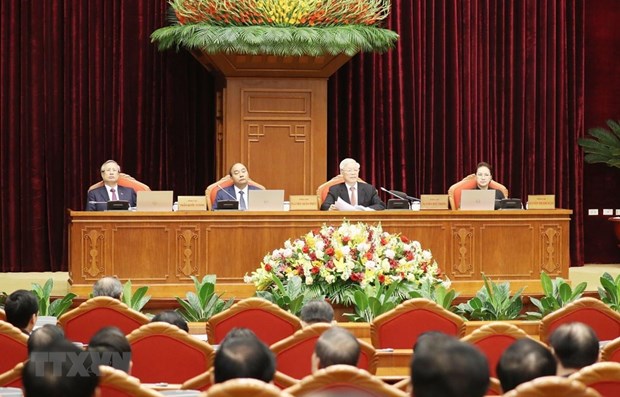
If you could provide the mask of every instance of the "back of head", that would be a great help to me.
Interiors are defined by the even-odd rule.
[[[302,308],[300,315],[300,320],[307,324],[322,323],[331,323],[334,319],[334,311],[332,307],[329,303],[324,300],[311,300],[306,303]]]
[[[101,329],[95,333],[89,342],[88,351],[97,355],[98,362],[102,365],[106,365],[128,373],[131,365],[131,347],[129,342],[121,330],[117,327],[109,326]]]
[[[25,330],[29,324],[34,315],[38,313],[39,306],[36,296],[30,291],[21,289],[15,291],[8,296],[6,300],[4,309],[5,311],[7,322],[20,329]]]
[[[579,369],[592,364],[598,361],[599,353],[599,341],[597,336],[593,329],[587,325],[579,322],[574,322],[561,325],[552,333],[549,339],[549,343],[562,367],[568,369]]]
[[[83,351],[67,340],[61,339],[54,342],[46,352],[34,352],[24,366],[23,373],[24,397],[89,397],[93,395],[98,384],[98,374],[97,367],[93,368],[93,364],[88,353]]]
[[[232,335],[227,335],[220,345],[216,353],[214,363],[214,379],[215,383],[220,383],[231,379],[242,378],[253,378],[267,382],[271,382],[275,373],[275,357],[269,348],[261,341],[256,336],[253,332],[243,332],[243,329],[236,329]]]
[[[29,356],[33,352],[45,351],[51,347],[55,342],[61,339],[64,339],[64,333],[62,329],[55,325],[51,324],[45,324],[45,325],[33,331],[29,337],[27,344]]]
[[[103,296],[107,296],[116,299],[120,299],[122,293],[123,287],[120,281],[115,277],[104,277],[95,282],[93,289],[93,297]]]
[[[556,374],[556,362],[551,351],[541,344],[528,338],[524,338],[516,341],[504,351],[497,365],[497,373],[502,387],[502,391],[505,393],[515,388],[519,385],[542,376],[551,376]]]
[[[152,318],[150,322],[165,322],[176,326],[186,332],[189,332],[189,328],[187,323],[183,317],[177,312],[172,310],[164,311],[159,313]]]
[[[332,365],[340,364],[356,366],[359,360],[360,352],[360,344],[353,334],[343,328],[337,327],[332,327],[323,333],[318,339],[316,343],[314,352],[319,361],[319,368],[325,368]]]
[[[473,346],[455,339],[442,338],[441,343],[431,346],[432,338],[428,338],[422,344],[416,347],[411,366],[412,383],[416,397],[480,397],[485,395],[489,382],[489,372],[487,359],[478,349]]]

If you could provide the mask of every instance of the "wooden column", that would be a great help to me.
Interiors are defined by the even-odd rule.
[[[327,179],[326,159],[327,151],[327,78],[351,58],[345,55],[313,57],[285,57],[262,55],[209,54],[196,51],[192,54],[210,71],[216,74],[219,80],[217,98],[217,137],[216,152],[218,177],[225,175],[232,164],[238,162],[246,164],[252,178],[270,189],[284,189],[286,198],[292,194],[315,194],[317,186]]]

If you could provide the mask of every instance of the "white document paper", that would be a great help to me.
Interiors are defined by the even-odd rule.
[[[366,207],[359,205],[354,206],[348,203],[341,198],[339,196],[336,202],[335,201],[335,206],[337,210],[342,211],[374,211],[374,209]]]

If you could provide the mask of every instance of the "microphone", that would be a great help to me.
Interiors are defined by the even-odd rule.
[[[233,200],[238,201],[237,198],[232,195],[226,190],[218,184],[217,183],[217,187],[221,190],[225,192],[224,193],[233,199]]]
[[[88,204],[107,204],[107,201],[88,201]]]
[[[397,198],[402,200],[415,201],[420,201],[420,199],[410,196],[403,192],[392,190],[388,190],[381,186],[381,190]]]

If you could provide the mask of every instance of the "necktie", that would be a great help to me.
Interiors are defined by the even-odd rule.
[[[356,187],[352,186],[350,188],[350,202],[353,206],[357,205],[357,202],[355,192],[355,188]]]
[[[244,197],[244,193],[243,191],[239,191],[239,206],[240,210],[246,210],[246,203]]]
[[[118,199],[116,193],[116,191],[113,187],[112,189],[110,189],[111,194],[112,192],[112,201],[117,201]]]

